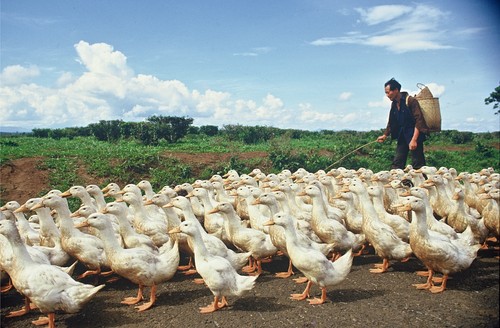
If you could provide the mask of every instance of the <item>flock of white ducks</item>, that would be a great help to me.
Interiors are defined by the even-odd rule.
[[[296,282],[308,282],[303,293],[290,295],[293,300],[308,299],[313,283],[321,287],[321,297],[308,300],[312,305],[326,302],[326,288],[342,282],[350,272],[354,256],[359,255],[365,246],[371,245],[383,262],[369,270],[373,273],[385,273],[393,260],[406,261],[413,253],[428,270],[417,274],[428,276],[426,282],[414,286],[436,293],[444,291],[449,275],[467,269],[487,240],[500,238],[499,217],[500,175],[490,168],[474,173],[462,172],[458,174],[455,169],[427,167],[375,172],[364,168],[353,170],[340,167],[328,171],[308,172],[304,169],[266,174],[257,168],[245,175],[230,169],[224,176],[214,175],[208,180],[200,180],[171,187],[166,186],[156,193],[147,180],[121,188],[115,182],[101,188],[96,185],[74,186],[64,192],[53,190],[40,198],[32,198],[22,205],[13,200],[0,207],[0,267],[9,277],[1,292],[7,292],[12,286],[27,299],[22,310],[10,312],[7,316],[20,316],[35,308],[48,315],[33,322],[55,327],[55,311],[75,313],[103,287],[77,282],[87,276],[112,275],[124,278],[138,285],[138,295],[125,298],[121,303],[136,306],[138,311],[145,311],[155,304],[156,286],[171,279],[178,270],[190,269],[190,273],[199,273],[202,278],[194,281],[206,285],[214,295],[214,302],[200,309],[201,313],[213,312],[228,305],[227,296],[239,296],[253,288],[262,270],[262,261],[271,261],[274,255],[286,255],[290,262],[287,272],[276,273],[276,277],[287,278],[294,274],[294,268],[305,275]],[[79,198],[82,207],[71,213],[66,197]],[[71,277],[77,260],[89,269],[76,278]],[[144,298],[143,292],[145,287],[151,288],[149,300],[137,306]],[[181,255],[190,257],[190,265],[179,267]]]

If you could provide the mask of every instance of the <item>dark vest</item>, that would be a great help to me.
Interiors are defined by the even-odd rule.
[[[415,126],[415,120],[412,113],[410,108],[406,104],[406,97],[409,95],[402,95],[400,102],[400,110],[398,111],[396,106],[392,107],[391,108],[389,120],[391,135],[392,139],[399,139],[401,136],[408,144],[413,137]]]

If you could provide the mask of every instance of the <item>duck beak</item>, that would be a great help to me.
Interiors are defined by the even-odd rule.
[[[181,233],[181,231],[180,227],[176,227],[167,232],[170,234],[177,233]]]
[[[270,220],[265,222],[264,221],[263,226],[265,226],[275,225],[275,222],[272,220]]]
[[[161,207],[166,208],[171,208],[175,206],[171,203],[167,203],[167,204]]]
[[[393,208],[398,210],[399,211],[411,211],[411,207],[410,204],[395,204],[391,206]]]
[[[153,204],[152,200],[148,199],[149,200],[144,201],[144,205],[152,205]]]
[[[214,208],[207,213],[211,214],[218,213],[221,212],[216,208]]]
[[[71,194],[69,190],[66,191],[61,194],[60,193],[60,197],[66,198],[71,196]]]
[[[79,223],[74,225],[76,229],[77,228],[90,227],[90,225],[87,220],[85,220]]]
[[[27,212],[29,211],[25,204],[22,205],[22,206],[12,212],[15,213]]]
[[[31,209],[32,211],[36,209],[38,209],[44,207],[43,205],[43,201],[41,202],[40,202],[34,205]]]

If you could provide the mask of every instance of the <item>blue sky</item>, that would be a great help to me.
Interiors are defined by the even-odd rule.
[[[196,126],[236,124],[312,130],[351,130],[364,131],[385,128],[390,102],[385,98],[383,83],[394,76],[404,89],[414,95],[418,90],[416,83],[425,83],[440,101],[443,129],[478,132],[499,131],[500,117],[483,101],[499,84],[500,8],[496,1],[437,0],[424,2],[363,0],[343,1],[312,0],[304,1],[263,1],[197,0],[193,1],[71,0],[1,0],[0,126],[26,129],[83,126],[103,120],[141,121],[152,115],[192,117]]]

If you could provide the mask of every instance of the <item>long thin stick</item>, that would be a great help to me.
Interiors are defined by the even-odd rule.
[[[377,142],[377,140],[374,140],[357,148],[347,154],[326,168],[326,170],[330,169],[333,166],[338,163],[351,154],[360,149],[366,146],[375,142]]]

